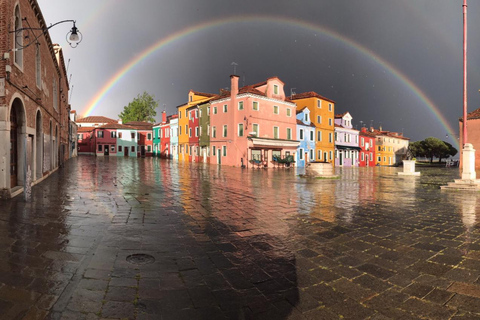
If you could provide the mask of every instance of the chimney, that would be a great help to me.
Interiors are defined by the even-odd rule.
[[[231,93],[232,99],[234,99],[238,93],[238,85],[239,77],[236,75],[232,75],[230,76],[231,80]]]
[[[122,119],[118,119],[118,124],[123,124],[123,123]]]
[[[166,110],[162,111],[162,123],[166,123],[166,111],[164,111]]]

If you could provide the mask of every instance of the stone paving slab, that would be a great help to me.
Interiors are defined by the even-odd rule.
[[[32,190],[33,200],[25,202],[21,196],[0,203],[0,319],[420,319],[480,319],[480,206],[479,195],[441,191],[439,186],[459,176],[456,169],[426,169],[420,177],[398,178],[396,168],[336,168],[341,179],[329,181],[301,178],[296,170],[246,170],[197,164],[184,164],[157,159],[99,158],[85,156],[68,161],[65,166]]]

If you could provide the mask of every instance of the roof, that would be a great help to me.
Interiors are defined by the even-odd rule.
[[[124,124],[127,125],[135,129],[144,130],[151,130],[153,126],[153,124],[149,122],[139,121],[132,121]]]
[[[297,125],[307,126],[310,127],[314,127],[314,128],[316,127],[313,122],[310,122],[310,124],[306,124],[300,120],[297,119],[296,121]]]
[[[116,120],[102,116],[90,116],[82,118],[76,120],[77,123],[117,123],[117,120]]]
[[[311,92],[299,93],[301,94],[295,94],[289,97],[288,98],[292,100],[296,100],[300,99],[311,98],[313,97],[335,103],[334,101],[330,99],[320,95],[317,93],[313,91],[309,91]]]
[[[296,114],[303,112],[303,110],[307,108],[307,106],[305,106],[301,108],[296,110]]]
[[[205,93],[191,90],[191,92],[195,94],[196,95],[198,95],[208,97],[213,97],[217,94],[208,93]]]
[[[114,123],[108,123],[98,127],[97,129],[127,129],[125,130],[131,129],[135,129],[130,126],[124,124]]]
[[[95,130],[95,128],[93,127],[78,127],[77,132],[78,133],[91,132]]]
[[[342,118],[349,112],[345,112],[341,114],[335,114],[335,118]]]
[[[477,109],[467,114],[467,119],[470,120],[480,119],[480,108]],[[459,118],[460,123],[461,122],[463,122],[463,117]]]

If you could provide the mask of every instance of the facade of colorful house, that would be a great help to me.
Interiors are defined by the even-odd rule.
[[[308,162],[315,161],[315,146],[316,142],[315,140],[316,128],[310,118],[310,110],[306,107],[296,111],[296,117],[297,121],[296,130],[297,139],[300,143],[297,149],[296,162],[296,167],[305,167]]]
[[[376,160],[376,164],[382,166],[389,166],[396,165],[400,164],[405,157],[408,149],[409,142],[409,138],[404,137],[403,134],[396,132],[384,131],[381,127],[377,130],[373,129],[376,136],[376,154],[377,158]]]
[[[96,151],[96,140],[94,130],[96,130],[92,127],[79,127],[77,131],[77,154],[82,155],[95,155]]]
[[[211,109],[210,106],[210,102],[209,102],[198,105],[199,113],[199,143],[200,153],[199,162],[209,162],[210,152],[210,113]]]
[[[153,124],[148,122],[140,121],[133,121],[124,124],[137,130],[137,138],[138,144],[137,157],[149,157],[153,156],[153,139],[152,130]]]
[[[293,95],[289,98],[297,104],[297,110],[307,107],[310,111],[310,117],[312,122],[316,127],[316,145],[315,147],[316,161],[329,162],[334,162],[334,155],[335,147],[334,134],[335,130],[334,126],[335,110],[335,102],[312,91]]]
[[[122,128],[117,128],[117,156],[132,157],[137,157],[138,143],[138,134],[136,129],[132,127],[124,125]]]
[[[236,166],[245,166],[270,167],[274,166],[273,157],[283,158],[289,155],[295,156],[299,143],[296,139],[296,119],[295,115],[296,105],[287,99],[284,92],[284,83],[276,77],[270,78],[264,82],[239,88],[238,83],[239,76],[232,75],[231,80],[231,92],[224,91],[210,101],[210,141],[211,155],[209,159],[209,163]]]
[[[188,131],[189,137],[189,148],[188,152],[189,156],[189,162],[198,162],[200,154],[199,141],[199,129],[200,131],[199,122],[199,112],[198,105],[195,105],[187,108],[187,112],[189,120],[188,127],[189,133]]]
[[[376,138],[375,134],[364,127],[362,127],[359,133],[359,137],[360,141],[359,146],[360,147],[359,164],[360,167],[370,167],[375,166],[376,162],[375,144]]]
[[[190,89],[187,103],[177,107],[178,117],[178,142],[179,148],[178,157],[179,161],[189,161],[189,124],[189,118],[187,110],[190,107],[206,101],[215,96],[214,94],[197,92]]]
[[[161,149],[161,142],[160,133],[161,123],[157,123],[152,126],[153,140],[152,142],[153,146],[153,156],[156,157],[160,157]]]
[[[360,149],[359,144],[359,131],[354,129],[352,125],[352,117],[348,111],[346,113],[335,115],[335,166],[354,167],[358,166],[359,153]]]
[[[96,156],[110,156],[108,155],[116,156],[117,152],[117,130],[116,126],[120,125],[116,123],[106,124],[101,126],[94,129],[96,140],[96,150],[95,152]]]
[[[178,160],[179,149],[178,142],[178,133],[179,129],[178,122],[178,115],[177,114],[169,116],[170,132],[170,145],[169,150],[171,155],[174,160]]]
[[[170,141],[171,131],[169,120],[165,116],[165,121],[161,124],[160,129],[161,142],[160,149],[160,156],[163,158],[167,159],[171,159],[172,157],[171,145]]]

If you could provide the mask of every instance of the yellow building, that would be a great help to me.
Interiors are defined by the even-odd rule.
[[[188,103],[178,106],[177,105],[178,119],[178,157],[179,161],[188,161],[189,157],[189,119],[187,109],[192,106],[209,100],[216,95],[214,94],[197,92],[190,89],[188,96]]]
[[[376,165],[387,166],[396,165],[400,163],[406,154],[408,148],[409,142],[409,138],[404,137],[402,133],[386,131],[383,131],[381,127],[379,130],[374,130],[376,137]]]
[[[289,98],[297,105],[297,110],[307,107],[310,112],[310,118],[312,122],[316,127],[316,135],[315,158],[316,161],[325,161],[334,163],[334,128],[335,102],[312,91],[299,94],[295,94]]]

